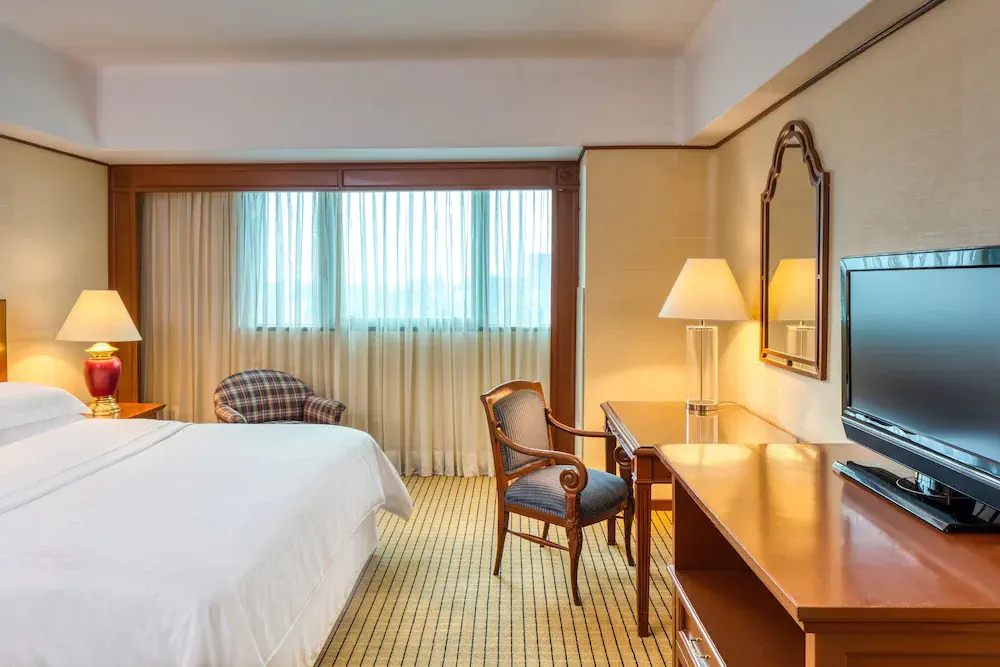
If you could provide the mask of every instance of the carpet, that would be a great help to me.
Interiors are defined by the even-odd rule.
[[[573,607],[569,587],[567,554],[508,535],[499,578],[492,575],[496,531],[494,478],[412,477],[405,479],[416,508],[408,523],[384,512],[379,517],[380,542],[317,663],[321,667],[348,665],[670,665],[671,657],[672,600],[665,569],[671,560],[670,513],[654,512],[650,620],[652,636],[642,639],[635,632],[635,570],[626,563],[620,523],[617,547],[606,545],[606,523],[585,528],[579,580],[583,607]],[[541,523],[512,514],[509,528],[540,535]],[[553,526],[549,537],[566,545],[563,529]]]

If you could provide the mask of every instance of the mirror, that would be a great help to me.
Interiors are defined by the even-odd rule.
[[[761,287],[761,361],[819,379],[827,379],[827,309],[829,174],[824,171],[809,128],[803,121],[795,120],[785,125],[777,139],[766,186],[761,199],[762,240]]]

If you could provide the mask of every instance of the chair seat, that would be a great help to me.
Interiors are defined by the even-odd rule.
[[[507,489],[505,495],[506,503],[551,514],[564,518],[566,513],[566,494],[558,479],[562,471],[574,468],[565,464],[545,467],[527,474],[514,481]],[[628,496],[628,485],[622,478],[606,472],[588,468],[588,482],[579,496],[582,517],[590,517],[606,513],[625,501]]]

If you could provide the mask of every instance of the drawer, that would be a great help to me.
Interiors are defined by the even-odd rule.
[[[677,601],[675,623],[675,649],[682,658],[681,663],[687,667],[726,667],[724,663],[696,615],[689,608],[685,601],[678,596]]]

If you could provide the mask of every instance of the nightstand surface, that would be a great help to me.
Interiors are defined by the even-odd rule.
[[[111,417],[99,417],[106,419],[154,419],[158,418],[159,414],[166,406],[162,403],[140,403],[118,402],[121,410],[117,416]],[[92,415],[85,415],[89,418],[99,418]]]

